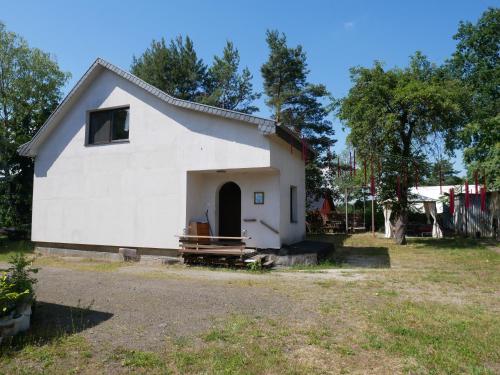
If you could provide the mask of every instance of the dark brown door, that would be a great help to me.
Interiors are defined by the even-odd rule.
[[[219,195],[219,205],[218,209],[219,215],[219,236],[236,237],[241,237],[241,191],[238,185],[233,182],[227,182],[220,188]]]

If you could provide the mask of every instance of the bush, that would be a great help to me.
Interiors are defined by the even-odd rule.
[[[31,275],[38,272],[38,269],[31,267],[32,261],[26,257],[23,253],[16,253],[9,261],[10,267],[4,271],[0,279],[0,317],[7,316],[14,311],[21,312],[25,306],[33,301],[35,295],[34,290],[34,286],[38,280]]]
[[[15,292],[22,292],[25,290],[29,290],[29,292],[32,296],[34,293],[34,286],[38,280],[31,275],[38,272],[38,268],[31,268],[32,260],[26,257],[25,253],[17,253],[11,257],[9,261],[10,266],[7,270],[9,277],[13,283],[15,287]]]
[[[19,293],[15,291],[15,285],[10,279],[6,272],[0,277],[0,318],[8,316],[18,307],[20,302],[29,295],[29,289]]]

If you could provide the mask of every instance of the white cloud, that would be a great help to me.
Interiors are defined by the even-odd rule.
[[[353,21],[347,21],[346,23],[345,21],[343,25],[345,30],[352,30],[355,26],[355,22]]]

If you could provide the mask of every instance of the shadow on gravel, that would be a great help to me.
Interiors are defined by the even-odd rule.
[[[112,313],[97,311],[92,309],[92,304],[85,307],[79,306],[76,307],[38,301],[33,309],[31,320],[31,328],[26,333],[18,335],[14,337],[5,339],[2,345],[10,346],[10,350],[20,350],[28,345],[44,345],[67,335],[75,334],[96,326],[112,317]]]

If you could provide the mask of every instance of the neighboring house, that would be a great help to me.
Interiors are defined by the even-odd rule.
[[[213,236],[241,236],[242,232],[252,238],[246,241],[249,248],[276,248],[302,240],[305,234],[305,174],[301,140],[293,133],[272,120],[177,99],[172,97],[129,73],[101,59],[97,59],[31,141],[20,147],[19,154],[34,158],[35,166],[33,200],[32,237],[37,246],[116,251],[118,247],[131,247],[145,250],[178,249],[178,237],[193,220],[208,218]]]

